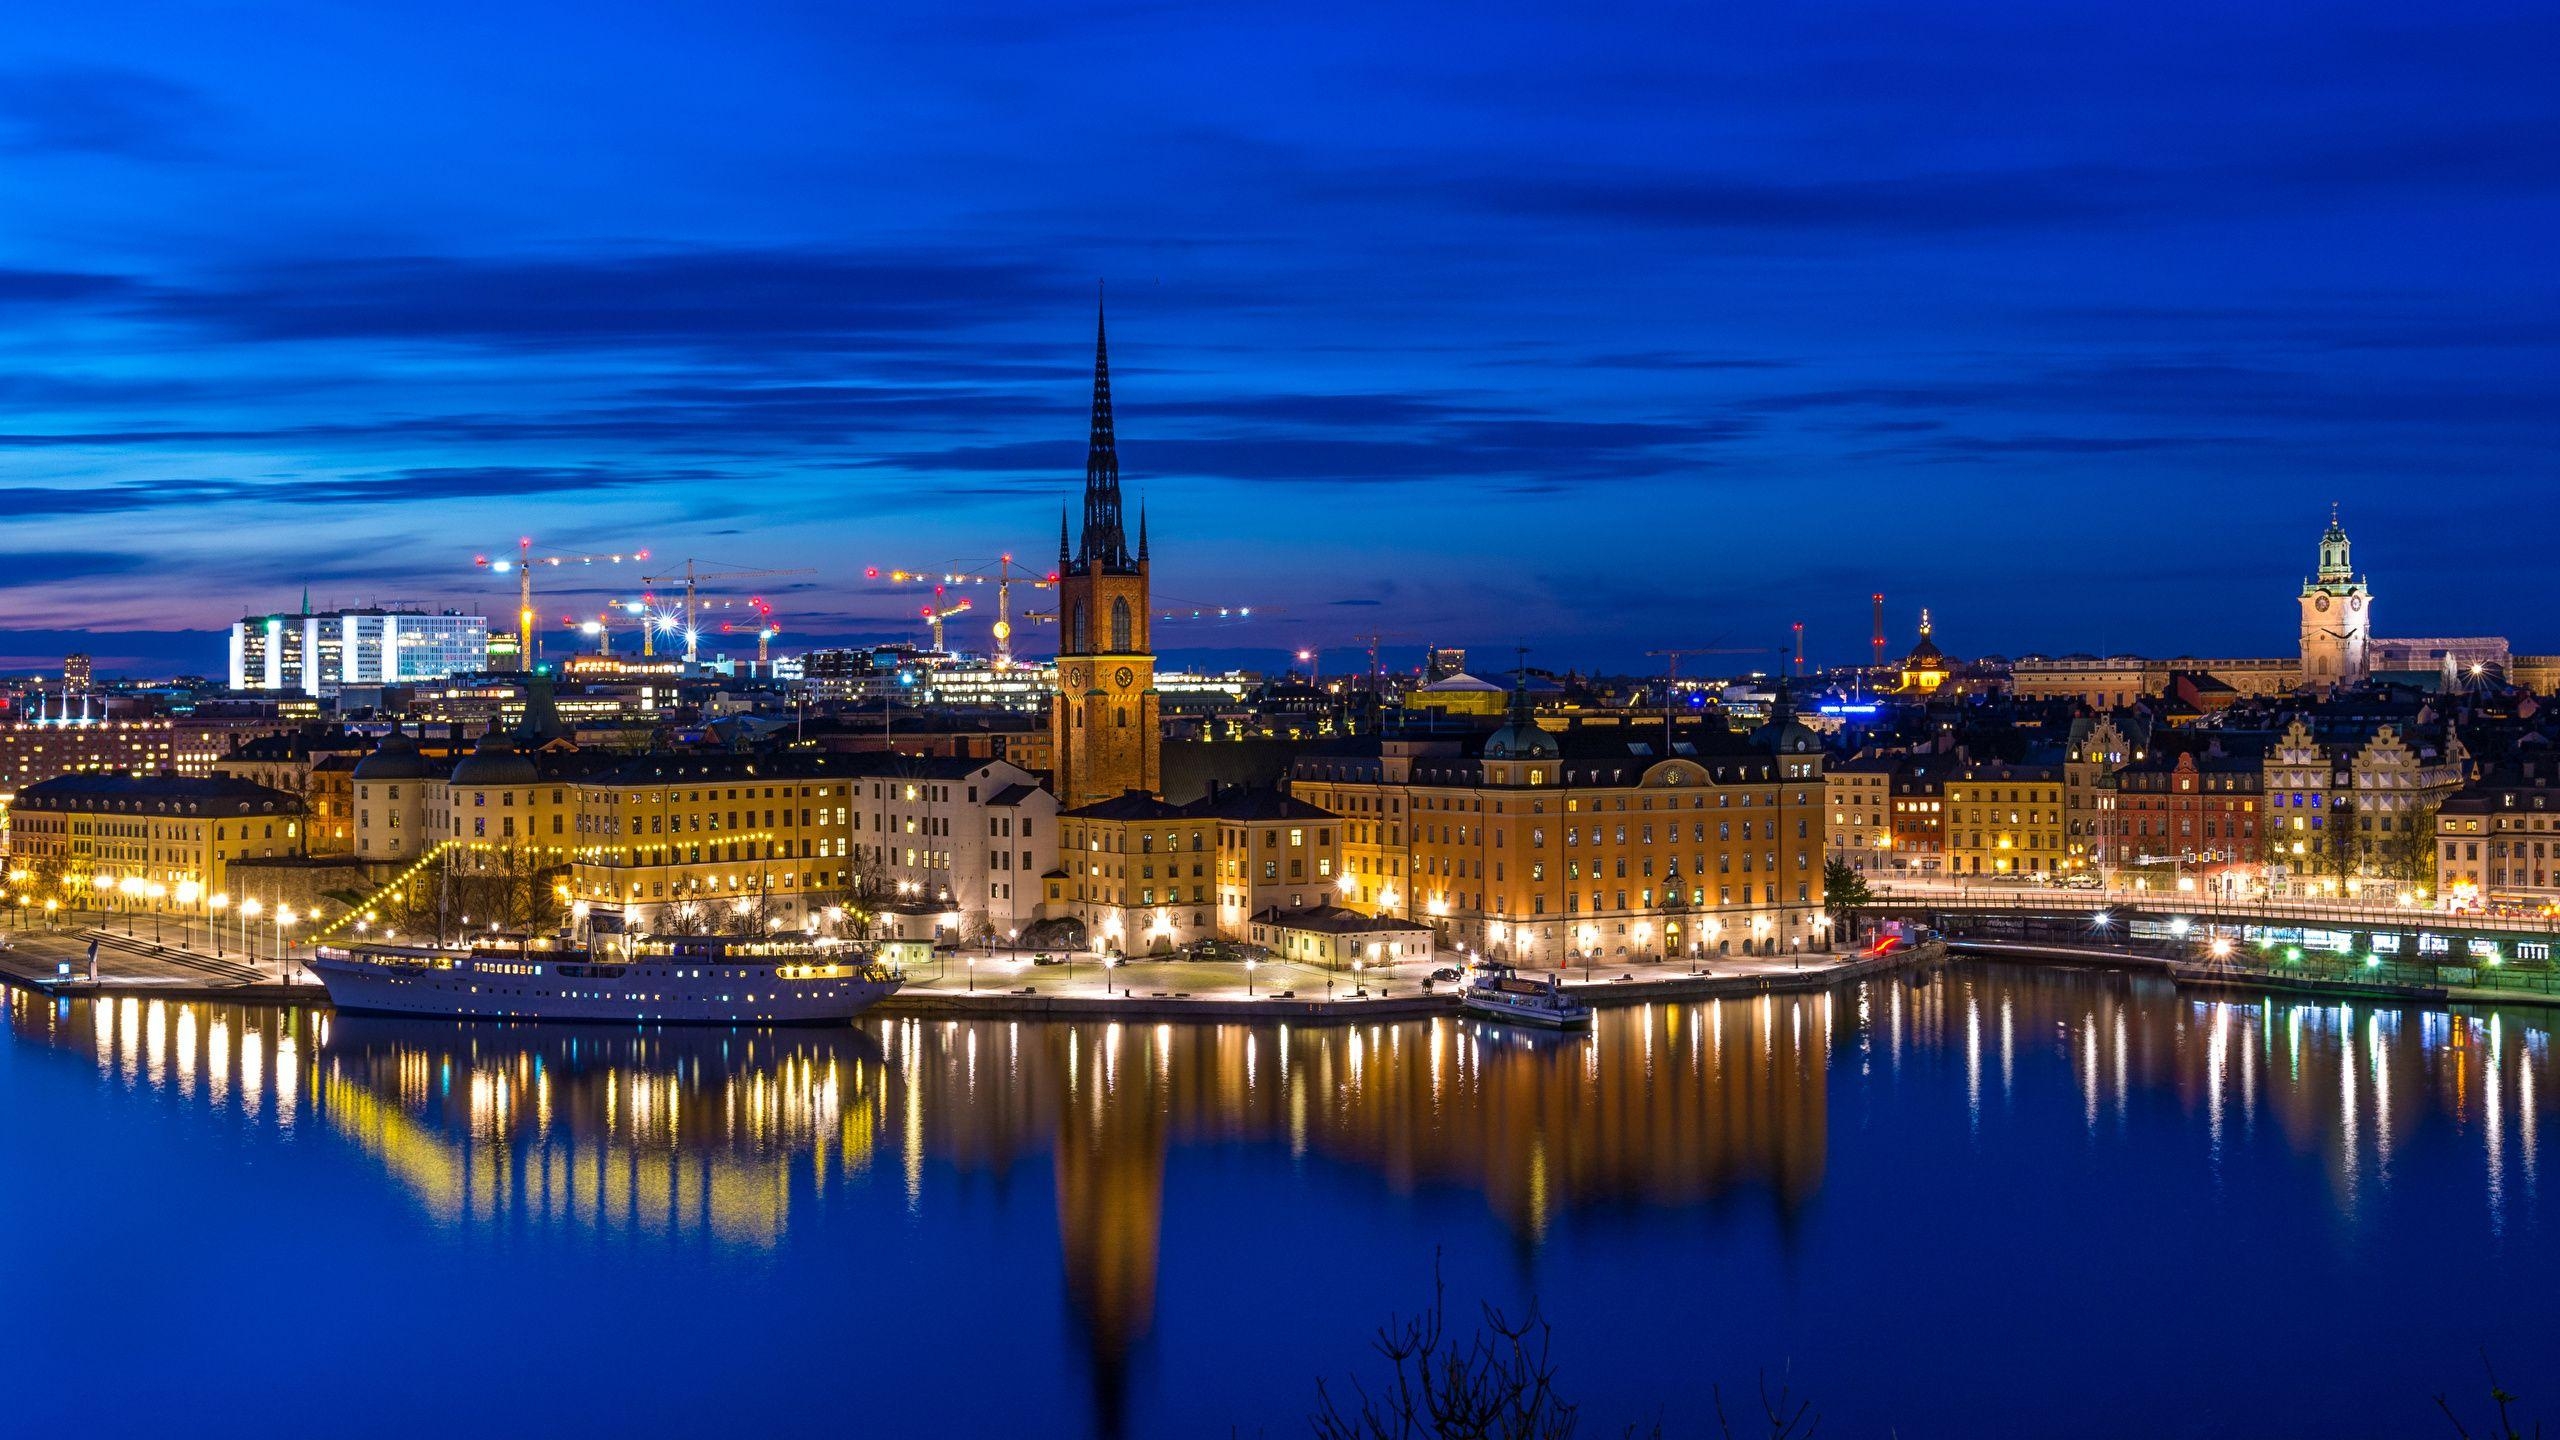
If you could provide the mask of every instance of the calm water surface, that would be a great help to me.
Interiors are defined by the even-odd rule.
[[[1819,995],[1608,1012],[1591,1039],[1538,1037],[1456,1021],[1323,1029],[880,1020],[850,1032],[639,1032],[401,1023],[200,1004],[60,1003],[0,990],[0,1319],[15,1359],[9,1434],[552,1433],[1303,1435],[1316,1377],[1360,1369],[1375,1324],[1428,1298],[1436,1252],[1454,1300],[1539,1301],[1556,1325],[1564,1386],[1605,1434],[1640,1416],[1694,1434],[1711,1390],[1784,1369],[1839,1436],[2429,1434],[2434,1390],[2476,1391],[2483,1348],[2544,1415],[2560,1413],[2560,1334],[2543,1116],[2555,1100],[2547,1013],[2207,1001],[2126,976],[1966,966]]]

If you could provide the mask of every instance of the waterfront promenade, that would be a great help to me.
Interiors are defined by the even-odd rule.
[[[1376,969],[1334,971],[1297,963],[1139,959],[1105,965],[1080,954],[1072,963],[1034,964],[1031,952],[950,951],[909,970],[909,984],[878,1013],[1237,1020],[1352,1021],[1443,1013],[1458,1008],[1455,985],[1425,980],[1436,970],[1461,966],[1458,955]],[[292,961],[227,948],[219,959],[202,943],[184,945],[172,928],[154,945],[147,925],[139,935],[69,926],[14,932],[0,955],[0,980],[54,993],[262,1003],[325,1003],[325,993]],[[1600,1005],[1815,989],[1902,964],[1900,956],[1882,963],[1845,951],[1789,957],[1710,957],[1706,962],[1625,962],[1563,972],[1564,984]],[[98,980],[89,983],[87,953],[91,938],[99,939]]]

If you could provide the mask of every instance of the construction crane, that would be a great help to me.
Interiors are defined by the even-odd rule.
[[[599,646],[599,654],[608,657],[612,654],[611,643],[610,616],[619,605],[618,601],[596,617],[582,620],[574,615],[562,616],[561,625],[596,641]]]
[[[865,567],[864,579],[896,586],[932,586],[937,602],[919,611],[930,625],[938,608],[946,619],[974,607],[965,600],[943,603],[947,594],[962,587],[994,585],[997,591],[997,617],[991,629],[999,669],[1013,665],[1012,644],[1018,622],[1032,624],[1055,623],[1058,615],[1050,610],[1012,611],[1009,592],[1018,583],[1036,590],[1054,589],[1060,577],[1053,571],[1044,573],[1022,566],[1008,553],[989,561],[954,560],[946,570],[875,566]],[[1159,623],[1251,619],[1261,607],[1193,601],[1179,597],[1158,596],[1150,618]],[[944,648],[937,633],[935,649]]]
[[[1019,566],[1010,552],[986,562],[950,561],[955,569],[939,572],[893,568],[867,567],[865,579],[886,581],[892,585],[933,584],[937,602],[922,611],[929,623],[935,623],[933,647],[939,651],[945,644],[932,612],[940,608],[945,619],[974,607],[965,600],[945,606],[940,602],[947,588],[994,583],[997,590],[997,617],[991,628],[998,669],[1010,668],[1013,663],[1011,643],[1015,628],[1009,593],[1017,582],[1035,589],[1052,589],[1058,578],[1054,572],[1044,573]],[[1033,620],[1052,618],[1046,612],[1026,612],[1022,619]]]
[[[932,649],[938,653],[946,653],[945,640],[945,624],[950,618],[972,610],[975,603],[965,596],[950,604],[943,604],[944,588],[938,585],[934,589],[935,603],[922,606],[920,612],[929,629]]]
[[[752,578],[812,574],[817,572],[809,568],[753,568],[687,558],[681,575],[643,576],[643,584],[672,584],[681,579],[684,586],[683,628],[686,665],[695,665],[698,655],[698,636],[697,586],[701,581],[723,582]]]
[[[519,581],[517,624],[519,646],[517,669],[534,669],[537,646],[532,578],[537,565],[557,568],[567,565],[590,566],[600,563],[645,562],[651,555],[647,549],[622,552],[575,553],[537,549],[529,537],[520,537],[515,557],[482,555],[476,556],[473,564],[494,574],[516,573]]]
[[[757,642],[757,663],[760,668],[770,664],[770,641],[780,633],[780,627],[772,621],[772,607],[760,597],[750,597],[748,605],[758,613],[754,626]],[[739,628],[734,622],[723,622],[720,628],[723,633],[736,633]]]

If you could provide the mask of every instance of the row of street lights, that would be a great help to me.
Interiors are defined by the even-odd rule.
[[[288,904],[267,905],[255,897],[244,897],[236,902],[225,892],[206,894],[199,883],[188,879],[173,886],[131,875],[119,879],[100,872],[86,884],[99,900],[119,898],[125,902],[126,934],[137,934],[135,913],[147,907],[153,922],[153,944],[165,943],[164,923],[170,902],[187,909],[202,905],[216,958],[226,955],[225,921],[233,916],[238,949],[245,954],[255,954],[249,931],[262,915],[272,923],[274,957],[281,967],[289,934],[305,917]],[[21,888],[13,897],[22,925],[37,905],[32,895]],[[40,904],[48,925],[64,908],[59,898],[49,896]],[[24,887],[33,877],[30,872],[20,867],[7,872],[6,878],[12,887]],[[81,883],[74,881],[64,887],[76,895]]]

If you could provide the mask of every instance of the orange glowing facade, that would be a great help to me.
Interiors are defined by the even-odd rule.
[[[1442,739],[1386,740],[1377,755],[1304,757],[1293,770],[1292,795],[1344,818],[1344,904],[1431,922],[1455,942],[1527,965],[1571,964],[1580,956],[1611,959],[1788,951],[1823,944],[1824,786],[1819,748],[1802,730],[1783,726],[1774,750],[1725,735],[1724,753],[1640,753],[1620,739],[1617,753],[1567,758],[1554,738],[1518,716],[1470,756],[1464,742]]]

